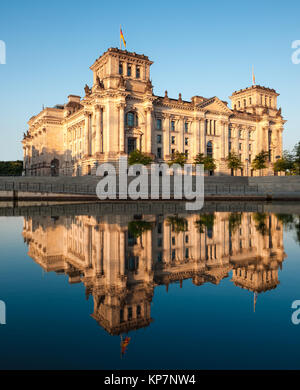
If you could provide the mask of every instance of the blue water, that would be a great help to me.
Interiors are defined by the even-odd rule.
[[[28,243],[24,243],[22,234],[24,217],[0,217],[0,299],[6,303],[6,325],[0,325],[0,340],[1,346],[0,369],[193,369],[300,369],[300,327],[291,323],[291,303],[300,298],[299,284],[300,278],[300,247],[295,238],[295,229],[288,231],[283,228],[283,243],[286,256],[278,273],[279,284],[276,288],[258,294],[255,311],[253,307],[254,292],[233,285],[232,271],[217,285],[207,282],[199,286],[193,284],[191,278],[183,280],[181,288],[178,282],[170,283],[167,290],[165,285],[155,286],[151,306],[152,323],[145,328],[129,331],[130,342],[124,355],[120,353],[120,335],[111,335],[91,317],[94,307],[92,296],[87,299],[83,283],[69,284],[67,275],[44,271],[28,254]]]

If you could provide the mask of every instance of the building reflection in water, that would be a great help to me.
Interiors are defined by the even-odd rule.
[[[199,286],[205,283],[218,284],[232,272],[232,281],[234,285],[248,290],[254,293],[254,306],[259,294],[275,288],[279,284],[278,271],[285,257],[283,242],[283,223],[273,214],[216,212],[212,214],[184,215],[121,215],[95,217],[89,216],[63,217],[24,217],[23,237],[29,248],[29,256],[47,272],[53,271],[68,275],[70,283],[84,283],[87,297],[92,294],[95,308],[92,317],[111,335],[121,335],[133,330],[148,326],[152,321],[150,308],[155,286],[165,285],[167,290],[170,283],[179,282],[181,286],[184,279],[192,279],[193,284]]]

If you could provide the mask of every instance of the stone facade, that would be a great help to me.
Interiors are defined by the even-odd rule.
[[[281,109],[277,109],[277,94],[275,90],[259,86],[253,86],[233,93],[231,97],[232,109],[223,101],[216,97],[206,98],[199,96],[192,97],[190,101],[183,100],[180,93],[178,99],[169,98],[166,90],[164,97],[154,95],[150,75],[151,60],[146,56],[117,49],[110,48],[90,66],[93,73],[93,85],[90,89],[86,84],[84,97],[70,95],[66,104],[44,109],[28,121],[29,129],[23,138],[24,162],[24,173],[29,176],[58,175],[77,176],[94,174],[98,165],[103,162],[116,162],[120,156],[128,154],[134,149],[138,149],[154,157],[156,161],[168,161],[176,151],[186,153],[188,157],[188,162],[193,162],[196,155],[200,153],[212,155],[216,161],[217,166],[214,175],[230,175],[225,160],[230,151],[238,153],[245,167],[237,174],[244,175],[257,175],[251,169],[251,162],[256,155],[263,150],[269,152],[269,165],[261,174],[266,175],[272,174],[272,164],[282,153],[282,133],[285,122],[281,114]]]
[[[55,271],[60,274],[68,275],[70,283],[81,283],[85,285],[87,298],[91,294],[94,302],[93,318],[109,333],[115,335],[151,325],[151,304],[155,288],[160,285],[165,285],[167,290],[170,283],[182,283],[190,278],[195,286],[200,286],[206,283],[218,284],[232,272],[231,281],[239,288],[243,288],[255,294],[254,303],[258,294],[274,289],[279,284],[278,273],[286,256],[283,245],[283,225],[275,214],[259,213],[237,213],[217,212],[213,214],[141,215],[104,215],[100,217],[84,216],[56,217],[42,216],[24,217],[23,237],[29,248],[28,255],[47,272]]]

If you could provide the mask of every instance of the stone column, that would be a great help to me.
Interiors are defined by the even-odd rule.
[[[89,155],[89,113],[87,112],[84,113],[85,119],[84,136],[84,154]]]
[[[120,153],[124,153],[125,151],[125,137],[124,130],[125,132],[124,125],[124,110],[125,106],[123,103],[119,105],[119,149]]]
[[[238,155],[239,155],[239,130],[241,130],[241,128],[237,126],[235,126],[235,134],[236,138],[235,142],[236,140],[236,145],[235,150]]]
[[[94,150],[96,154],[99,154],[101,151],[100,145],[101,131],[101,108],[98,104],[95,108],[95,114],[96,130],[95,141]]]
[[[125,275],[125,233],[124,231],[120,231],[120,237],[119,235],[120,244],[119,251],[120,249],[119,258],[119,269],[120,275]]]
[[[178,149],[178,150],[180,153],[184,152],[184,121],[181,117],[178,122],[178,128],[176,134],[176,141]]]
[[[169,116],[164,116],[163,121],[162,127],[163,131],[163,155],[165,160],[169,159],[170,153],[170,123]]]
[[[228,154],[228,123],[224,121],[221,121],[220,123],[220,127],[222,134],[221,132],[222,142],[222,158],[226,158]]]
[[[146,110],[146,138],[145,142],[146,148],[145,152],[147,153],[151,153],[152,151],[152,108],[150,107],[149,106]]]
[[[206,125],[206,120],[204,117],[204,119],[200,121],[200,134],[201,144],[200,153],[206,154],[206,128],[205,123]]]

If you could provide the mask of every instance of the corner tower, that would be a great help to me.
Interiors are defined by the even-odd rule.
[[[114,48],[109,48],[102,56],[98,58],[90,68],[93,72],[93,83],[96,84],[98,77],[103,83],[105,89],[116,89],[120,87],[120,83],[124,86],[126,90],[139,93],[144,93],[146,88],[150,81],[150,67],[153,63],[147,56]]]
[[[272,111],[277,112],[277,98],[279,95],[275,90],[257,85],[236,91],[230,97],[232,104],[232,109],[239,111],[245,111],[251,113],[256,113],[260,116],[266,108]]]

